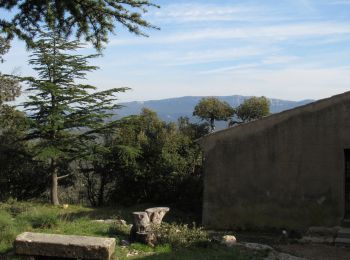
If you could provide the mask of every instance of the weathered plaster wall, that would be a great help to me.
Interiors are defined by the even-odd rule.
[[[204,165],[205,169],[204,184],[203,223],[206,227],[218,229],[229,229],[239,227],[272,227],[301,228],[313,225],[335,225],[340,223],[344,213],[344,149],[350,149],[350,92],[295,109],[267,117],[261,120],[221,131],[199,140],[204,152]]]

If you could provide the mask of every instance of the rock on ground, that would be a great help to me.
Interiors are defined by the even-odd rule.
[[[221,243],[227,246],[227,247],[231,247],[235,245],[237,242],[236,237],[232,235],[226,235],[222,237]]]

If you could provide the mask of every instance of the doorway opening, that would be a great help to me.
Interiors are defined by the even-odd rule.
[[[346,219],[350,219],[350,149],[346,149],[344,150],[345,160],[345,214],[344,218]]]

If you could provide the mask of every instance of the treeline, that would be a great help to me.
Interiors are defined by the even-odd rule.
[[[195,141],[208,132],[207,124],[194,124],[189,122],[188,118],[180,118],[178,124],[163,122],[152,110],[144,109],[140,114],[121,119],[115,127],[107,130],[80,146],[79,156],[73,160],[68,158],[61,160],[58,167],[61,176],[66,175],[58,190],[63,202],[75,203],[84,202],[96,206],[119,204],[128,205],[147,202],[170,204],[175,205],[181,208],[199,210],[201,206],[202,182],[202,162],[201,153]],[[25,140],[30,126],[25,114],[7,106],[2,106],[1,112],[0,157],[0,201],[12,198],[21,200],[46,198],[50,185],[51,165],[46,161],[35,158],[35,146],[31,141]]]
[[[194,109],[193,115],[198,117],[205,121],[209,124],[211,132],[215,130],[215,121],[227,121],[229,126],[233,126],[238,124],[245,123],[259,119],[269,115],[270,113],[270,102],[267,98],[262,96],[263,97],[252,97],[245,100],[242,104],[237,107],[232,107],[226,101],[222,101],[215,97],[203,98],[201,99]]]
[[[60,205],[60,198],[65,202],[87,202],[94,206],[119,203],[130,204],[145,202],[176,204],[183,207],[196,205],[201,206],[201,153],[194,140],[209,132],[206,124],[191,124],[187,118],[179,118],[179,124],[162,122],[153,111],[144,109],[141,114],[113,121],[111,112],[120,107],[116,104],[116,94],[128,88],[119,88],[97,91],[97,87],[81,83],[87,72],[97,69],[88,63],[95,55],[82,56],[71,52],[81,48],[79,41],[67,41],[54,29],[47,28],[33,44],[33,51],[29,63],[38,73],[37,77],[0,76],[0,84],[7,86],[0,97],[0,201],[12,198],[24,200],[43,197],[49,189],[49,197],[53,205]],[[18,82],[24,82],[29,95],[23,105],[24,113],[4,103],[18,96]]]
[[[190,123],[188,118],[180,118],[178,125],[174,123],[167,123],[159,119],[156,113],[144,108],[140,115],[136,115],[121,119],[117,128],[103,134],[100,138],[90,142],[86,148],[86,155],[79,163],[79,168],[84,177],[87,195],[92,205],[101,205],[105,203],[116,203],[132,204],[144,202],[151,202],[167,204],[176,204],[181,207],[189,208],[197,205],[197,208],[201,206],[202,180],[202,161],[201,152],[195,140],[208,132],[206,124],[199,125]]]
[[[64,158],[59,161],[58,170],[61,176],[65,176],[61,183],[59,195],[63,202],[89,204],[93,206],[113,205],[117,204],[130,205],[140,203],[157,203],[176,206],[185,210],[200,211],[202,204],[202,154],[195,140],[210,132],[210,118],[204,123],[191,123],[187,117],[180,117],[177,123],[167,123],[159,118],[155,112],[145,108],[140,114],[131,116],[112,122],[114,126],[105,129],[90,139],[85,140],[79,145],[74,158]],[[37,144],[30,140],[26,139],[31,128],[30,118],[26,114],[2,103],[0,107],[0,201],[15,198],[21,200],[34,199],[47,199],[50,188],[51,166],[48,160],[44,160],[37,157]],[[263,100],[258,98],[251,98],[234,110],[241,111],[245,108],[255,111],[259,110],[257,105],[251,105],[252,101]],[[203,110],[210,110],[210,106],[202,105],[209,98],[203,100],[197,105],[201,105]]]

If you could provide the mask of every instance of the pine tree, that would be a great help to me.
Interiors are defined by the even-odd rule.
[[[128,31],[137,35],[142,35],[147,36],[143,30],[151,28],[158,29],[143,18],[142,15],[147,12],[149,7],[159,7],[148,0],[48,0],[44,1],[40,0],[2,0],[0,3],[0,9],[10,10],[13,16],[4,16],[0,18],[0,31],[4,32],[10,39],[16,36],[20,39],[25,40],[30,46],[33,39],[38,33],[42,27],[56,25],[61,31],[63,37],[67,37],[73,34],[79,39],[82,35],[88,41],[94,44],[97,49],[101,49],[102,43],[108,42],[108,33],[115,33],[116,27],[120,25],[126,27]]]
[[[112,125],[107,123],[106,119],[111,116],[110,111],[119,107],[114,101],[116,100],[115,94],[127,90],[127,88],[115,88],[95,93],[96,87],[87,84],[77,83],[85,79],[86,73],[97,69],[97,67],[89,65],[88,60],[97,56],[95,55],[84,56],[71,53],[82,47],[78,41],[68,41],[60,37],[61,33],[52,29],[40,35],[39,41],[35,42],[35,47],[29,63],[38,72],[38,77],[31,77],[21,78],[22,81],[28,84],[27,92],[31,93],[28,100],[24,105],[31,121],[31,130],[27,136],[27,140],[34,140],[35,150],[35,157],[48,163],[51,177],[51,202],[55,205],[59,205],[58,194],[58,181],[68,176],[60,174],[60,164],[64,161],[71,161],[79,157],[79,145],[86,140],[97,137],[99,132]]]

